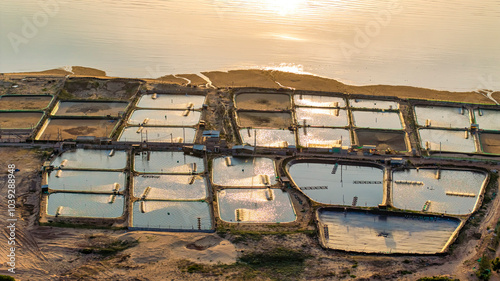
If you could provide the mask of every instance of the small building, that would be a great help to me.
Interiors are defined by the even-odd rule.
[[[252,153],[256,150],[255,149],[253,146],[248,145],[236,145],[232,147],[233,154],[244,153]]]

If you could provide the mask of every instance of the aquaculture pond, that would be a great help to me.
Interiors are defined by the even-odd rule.
[[[197,175],[161,175],[149,174],[147,175],[143,175],[135,176],[133,180],[133,193],[135,197],[151,200],[204,200],[207,196],[207,187],[204,177]]]
[[[95,150],[78,148],[78,149],[67,151],[56,157],[51,164],[56,167],[60,167],[64,169],[125,169],[127,162],[127,152],[120,150]]]
[[[369,128],[386,129],[403,129],[402,124],[399,113],[393,112],[382,112],[360,111],[352,111],[353,119],[355,127]]]
[[[345,127],[349,125],[349,123],[346,110],[340,109],[316,108],[303,108],[299,107],[295,110],[296,112],[297,124],[302,125],[318,126],[329,127]]]
[[[159,126],[193,126],[199,123],[201,113],[197,111],[169,110],[135,110],[128,121],[128,125],[136,125]]]
[[[295,132],[285,129],[277,130],[279,129],[241,129],[239,132],[242,139],[243,143],[247,143],[253,146],[255,142],[256,146],[267,147],[276,147],[285,148],[289,146],[295,146]]]
[[[396,110],[399,108],[399,104],[397,102],[389,101],[376,100],[360,99],[350,99],[349,102],[351,108],[358,108],[371,109],[392,110]]]
[[[294,102],[296,106],[322,107],[345,107],[345,101],[343,98],[339,97],[324,96],[316,95],[307,95],[298,94],[294,95]]]
[[[59,216],[82,217],[103,218],[116,218],[122,216],[124,208],[124,197],[116,194],[111,204],[110,202],[110,197],[114,195],[88,194],[66,193],[53,193],[48,196],[47,210],[47,214],[54,216],[57,214]]]
[[[474,112],[476,123],[478,123],[480,129],[486,130],[499,131],[500,131],[500,110],[492,110],[480,109],[476,109]]]
[[[297,132],[300,146],[309,147],[317,147],[330,148],[337,145],[341,144],[343,146],[351,146],[350,134],[349,130],[345,129],[318,128],[308,127],[300,127]]]
[[[62,170],[53,170],[48,176],[48,185],[50,189],[66,191],[95,192],[102,192],[111,193],[115,191],[122,191],[125,189],[126,179],[126,174],[121,172],[101,171]]]
[[[457,130],[450,130],[428,129],[421,129],[417,132],[419,132],[421,141],[421,145],[423,149],[428,149],[434,151],[460,152],[465,153],[471,153],[476,152],[476,148],[473,136],[469,132]]]
[[[153,229],[187,230],[209,230],[213,229],[210,207],[208,203],[204,202],[176,202],[154,201],[137,201],[133,203],[132,220],[132,228]]]
[[[366,207],[373,207],[377,206],[383,202],[383,170],[379,168],[363,166],[352,164],[331,163],[327,164],[323,163],[304,163],[299,162],[293,164],[289,167],[288,171],[293,181],[301,190],[304,193],[313,200],[320,203],[339,205],[359,206]]]
[[[142,127],[142,128],[133,126],[135,127],[126,127],[123,131],[118,140],[118,141],[129,142],[142,142],[146,141],[149,142],[182,143],[193,143],[196,133],[196,129],[192,128],[168,127]]]
[[[97,101],[82,102],[62,101],[58,103],[53,111],[53,115],[62,116],[120,116],[125,113],[128,103],[124,102],[95,102]]]
[[[473,212],[486,182],[487,177],[485,173],[473,171],[455,170],[419,169],[409,169],[407,170],[399,170],[393,172],[393,201],[394,207],[408,210],[461,215],[468,214]]]
[[[202,173],[205,171],[203,158],[191,156],[179,151],[152,151],[150,152],[141,152],[136,154],[134,158],[134,170],[143,173],[170,173],[181,174]]]
[[[219,190],[217,194],[219,213],[221,220],[228,222],[257,223],[279,223],[296,221],[296,215],[291,203],[290,195],[280,189],[267,189],[259,188],[257,189],[227,189]]]
[[[393,253],[410,254],[433,254],[443,252],[445,249],[449,240],[460,224],[459,220],[447,218],[411,215],[403,216],[374,214],[370,213],[349,211],[345,212],[337,211],[319,211],[319,216],[320,224],[326,226],[327,230],[323,230],[327,247],[332,249],[370,253],[378,253],[389,254]]]
[[[217,185],[224,186],[241,186],[246,187],[261,186],[268,186],[276,184],[274,162],[271,158],[251,157],[229,157],[220,157],[213,160],[212,177],[212,182]]]
[[[146,94],[141,97],[136,107],[147,108],[170,109],[186,109],[191,106],[191,108],[196,109],[200,109],[205,101],[205,96],[201,95],[182,95],[160,94]]]
[[[417,123],[421,126],[425,126],[447,128],[464,128],[471,126],[469,112],[467,109],[455,107],[429,106],[415,106],[415,111],[416,119]]]

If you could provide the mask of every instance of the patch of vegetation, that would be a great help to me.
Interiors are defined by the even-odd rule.
[[[417,280],[418,281],[461,281],[458,279],[456,279],[445,276],[435,276],[431,277],[424,277]]]
[[[4,275],[0,275],[0,281],[15,281],[15,279],[11,276]]]
[[[276,280],[294,280],[299,279],[305,267],[305,261],[311,257],[302,251],[278,247],[265,252],[255,252],[247,253],[241,256],[236,263],[229,265],[220,264],[214,265],[208,265],[200,264],[185,260],[179,262],[178,267],[183,272],[191,274],[201,274],[204,276],[219,276],[226,275],[226,278],[237,280],[251,280],[255,279]]]
[[[491,262],[487,255],[483,255],[479,263],[479,267],[476,272],[476,276],[480,279],[478,280],[489,280],[492,274],[490,266],[491,266]]]
[[[103,226],[88,224],[73,224],[65,222],[48,222],[46,223],[40,223],[40,226],[62,227],[68,228],[83,229],[103,229],[120,230],[127,229],[124,227],[119,227]]]
[[[105,244],[88,247],[86,247],[80,250],[81,253],[86,254],[98,254],[104,256],[108,256],[113,255],[124,250],[135,246],[139,243],[138,240],[132,240],[128,241],[116,240]]]
[[[306,254],[302,251],[293,250],[280,247],[266,252],[257,252],[246,254],[239,258],[239,261],[246,264],[256,270],[265,272],[273,278],[298,278],[305,268],[304,261],[312,256]]]
[[[69,93],[66,89],[62,89],[58,96],[60,100],[68,100],[73,99],[76,97],[73,94]]]
[[[263,236],[268,235],[272,235],[277,236],[284,239],[287,235],[301,233],[305,234],[313,238],[317,235],[315,230],[306,230],[308,229],[303,230],[281,231],[264,231],[266,232],[252,231],[229,229],[220,228],[217,230],[218,236],[225,237],[228,232],[234,236],[230,241],[234,243],[238,243],[245,242],[249,240],[258,241],[262,240]]]

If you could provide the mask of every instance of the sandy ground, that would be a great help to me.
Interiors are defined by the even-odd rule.
[[[52,99],[52,96],[30,96],[28,97],[10,96],[0,98],[0,110],[40,110],[46,108],[49,104]]]
[[[259,110],[284,110],[291,109],[291,105],[290,96],[287,94],[279,94],[257,93],[240,93],[235,97],[236,105],[235,103],[236,108],[240,109]]]
[[[357,129],[355,131],[360,145],[376,145],[378,150],[382,150],[383,151],[389,148],[396,151],[407,151],[405,139],[405,132],[390,132],[386,131],[366,130]]]
[[[108,115],[117,116],[119,112],[124,112],[128,104],[123,103],[103,102],[76,103],[74,102],[62,102],[59,107],[55,115],[76,116],[86,115],[87,116],[106,116]]]
[[[500,92],[499,91],[492,93],[491,97],[492,96],[499,104],[500,102]]]
[[[406,86],[370,85],[364,86],[355,86],[347,85],[335,80],[311,75],[306,75],[284,72],[264,70],[239,70],[224,72],[217,71],[202,73],[212,80],[213,85],[220,87],[252,87],[281,88],[276,82],[278,82],[285,87],[290,87],[299,90],[307,90],[335,92],[366,95],[383,96],[395,96],[401,98],[440,100],[460,102],[477,103],[494,104],[491,100],[478,93],[472,92],[456,92],[442,91]]]
[[[66,99],[87,99],[94,100],[98,99],[117,100],[122,100],[126,101],[133,97],[137,92],[141,84],[138,80],[132,80],[116,78],[117,79],[108,79],[104,80],[85,77],[79,77],[77,78],[71,78],[66,80],[62,94],[64,95],[59,98]]]
[[[226,72],[217,71],[207,72],[201,72],[211,80],[213,85],[217,87],[252,87],[275,88],[281,88],[277,83],[275,83],[270,74],[270,71],[252,70],[233,70]]]
[[[493,134],[484,133],[480,134],[480,139],[482,148],[484,153],[500,154],[500,134]]]
[[[167,76],[163,76],[156,79],[158,81],[160,81],[164,83],[172,83],[176,84],[183,85],[187,83],[187,81],[181,78],[176,77],[173,75],[165,75]]]
[[[292,125],[293,121],[290,113],[280,113],[258,112],[241,112],[241,111],[237,113],[238,117],[238,126],[245,128],[249,127],[254,128],[287,128]]]
[[[38,140],[57,140],[59,131],[59,129],[61,134],[60,139],[75,139],[79,136],[109,137],[111,134],[113,129],[117,122],[113,120],[96,120],[74,119],[52,119]]]
[[[19,112],[10,112],[6,113],[1,111],[0,116],[0,129],[24,129],[34,127],[38,124],[44,113],[38,112],[33,113]]]
[[[195,74],[178,74],[177,77],[180,77],[188,79],[191,81],[190,85],[200,86],[205,85],[208,83],[204,79],[199,76]]]

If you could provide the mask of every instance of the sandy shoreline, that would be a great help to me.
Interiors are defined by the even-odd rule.
[[[213,86],[221,88],[234,87],[251,87],[277,89],[282,88],[280,85],[288,89],[303,90],[326,92],[337,92],[355,95],[364,95],[385,97],[386,96],[396,97],[404,99],[419,99],[467,103],[486,104],[495,104],[494,101],[483,94],[471,91],[467,92],[460,92],[444,91],[418,87],[391,85],[369,85],[357,86],[345,84],[334,79],[327,78],[306,74],[300,74],[270,70],[247,69],[249,70],[211,71],[201,73],[211,80]],[[38,76],[63,76],[80,77],[112,78],[107,76],[105,71],[93,68],[77,66],[73,66],[70,73],[63,69],[53,69],[36,72],[4,73],[3,77]],[[167,75],[153,79],[148,78],[144,80],[183,85],[204,86],[207,82],[197,74],[180,74],[178,75]],[[500,92],[493,92],[490,96],[497,101],[500,100]]]

